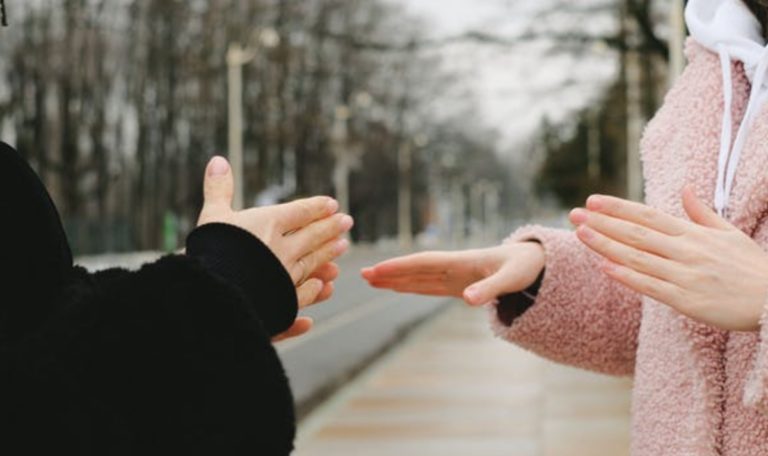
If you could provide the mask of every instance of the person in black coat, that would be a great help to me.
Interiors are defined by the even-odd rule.
[[[347,248],[342,236],[351,226],[351,217],[336,213],[338,205],[331,198],[317,197],[286,204],[235,212],[230,208],[234,182],[227,161],[217,156],[208,165],[204,185],[205,201],[198,226],[187,238],[185,254],[169,255],[136,271],[113,269],[92,273],[74,265],[71,252],[55,207],[41,181],[17,152],[0,142],[0,242],[2,259],[0,307],[0,455],[102,455],[288,455],[292,450],[295,431],[292,395],[271,339],[297,335],[309,329],[311,320],[296,317],[298,308],[330,297],[338,270],[332,261]]]

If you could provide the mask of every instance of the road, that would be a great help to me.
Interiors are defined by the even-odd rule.
[[[340,259],[341,273],[336,282],[336,292],[331,300],[307,309],[302,313],[315,318],[315,326],[311,332],[301,337],[277,343],[277,348],[291,382],[299,417],[305,416],[311,409],[393,346],[412,328],[420,322],[439,313],[449,305],[450,300],[397,294],[370,288],[359,274],[360,268],[397,254],[396,249],[384,246],[380,247],[355,245],[347,255]],[[155,260],[160,254],[150,252],[124,255],[106,255],[78,258],[76,262],[92,270],[120,265],[133,269],[145,262]]]

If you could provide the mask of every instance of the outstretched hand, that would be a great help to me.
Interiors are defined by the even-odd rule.
[[[752,331],[760,328],[760,319],[768,298],[768,255],[754,240],[719,216],[694,195],[690,187],[683,191],[683,206],[691,221],[680,219],[645,205],[608,196],[594,195],[587,200],[586,209],[576,208],[570,214],[570,221],[578,226],[577,235],[584,244],[605,258],[603,269],[608,276],[625,285],[698,321],[726,330]]]
[[[544,266],[544,252],[539,244],[531,242],[514,242],[490,248],[450,252],[425,252],[387,260],[372,267],[364,268],[361,273],[371,286],[406,293],[411,293],[435,296],[452,296],[462,298],[470,305],[477,306],[490,302],[502,295],[523,290],[533,284]]]
[[[225,223],[237,226],[250,232],[270,248],[288,272],[295,285],[300,309],[327,299],[333,294],[333,281],[338,277],[338,267],[332,262],[348,250],[349,242],[341,237],[351,229],[353,221],[349,215],[337,213],[339,207],[337,202],[329,197],[316,197],[298,200],[285,204],[253,208],[237,211],[233,210],[234,180],[229,163],[223,157],[214,157],[207,166],[204,182],[204,205],[198,220],[198,226],[208,223]],[[312,320],[307,317],[298,317],[291,328],[274,339],[280,340],[306,333],[312,326]]]

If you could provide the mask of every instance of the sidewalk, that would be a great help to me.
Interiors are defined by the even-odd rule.
[[[493,337],[488,327],[485,311],[457,305],[413,333],[402,345],[371,367],[368,371],[305,419],[300,426],[296,456],[494,456],[533,455],[542,456],[625,455],[629,453],[629,380],[605,377],[553,364]]]

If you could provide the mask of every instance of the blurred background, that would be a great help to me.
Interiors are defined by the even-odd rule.
[[[315,194],[333,195],[356,220],[351,253],[345,257],[333,300],[306,312],[316,319],[313,332],[277,346],[292,383],[301,424],[300,455],[430,455],[628,455],[630,383],[553,365],[493,339],[482,312],[465,309],[452,301],[372,291],[358,276],[358,269],[390,256],[419,249],[494,245],[519,225],[533,221],[566,227],[565,211],[597,191],[641,200],[642,184],[638,145],[642,130],[683,65],[683,0],[5,0],[9,26],[0,28],[0,139],[17,147],[43,178],[60,210],[77,260],[89,267],[136,266],[182,246],[201,206],[204,164],[215,154],[229,157],[237,177],[236,204],[241,207],[274,203]]]
[[[0,136],[27,156],[45,180],[62,212],[76,254],[176,249],[194,223],[201,201],[201,178],[206,161],[214,154],[229,155],[242,178],[239,194],[244,205],[265,204],[313,194],[334,194],[358,221],[352,236],[357,243],[396,239],[407,248],[414,238],[458,242],[472,236],[488,241],[497,239],[519,222],[583,202],[584,195],[597,191],[635,196],[640,188],[634,168],[638,131],[661,102],[680,43],[675,43],[674,0],[476,0],[8,0],[9,27],[0,29]]]

